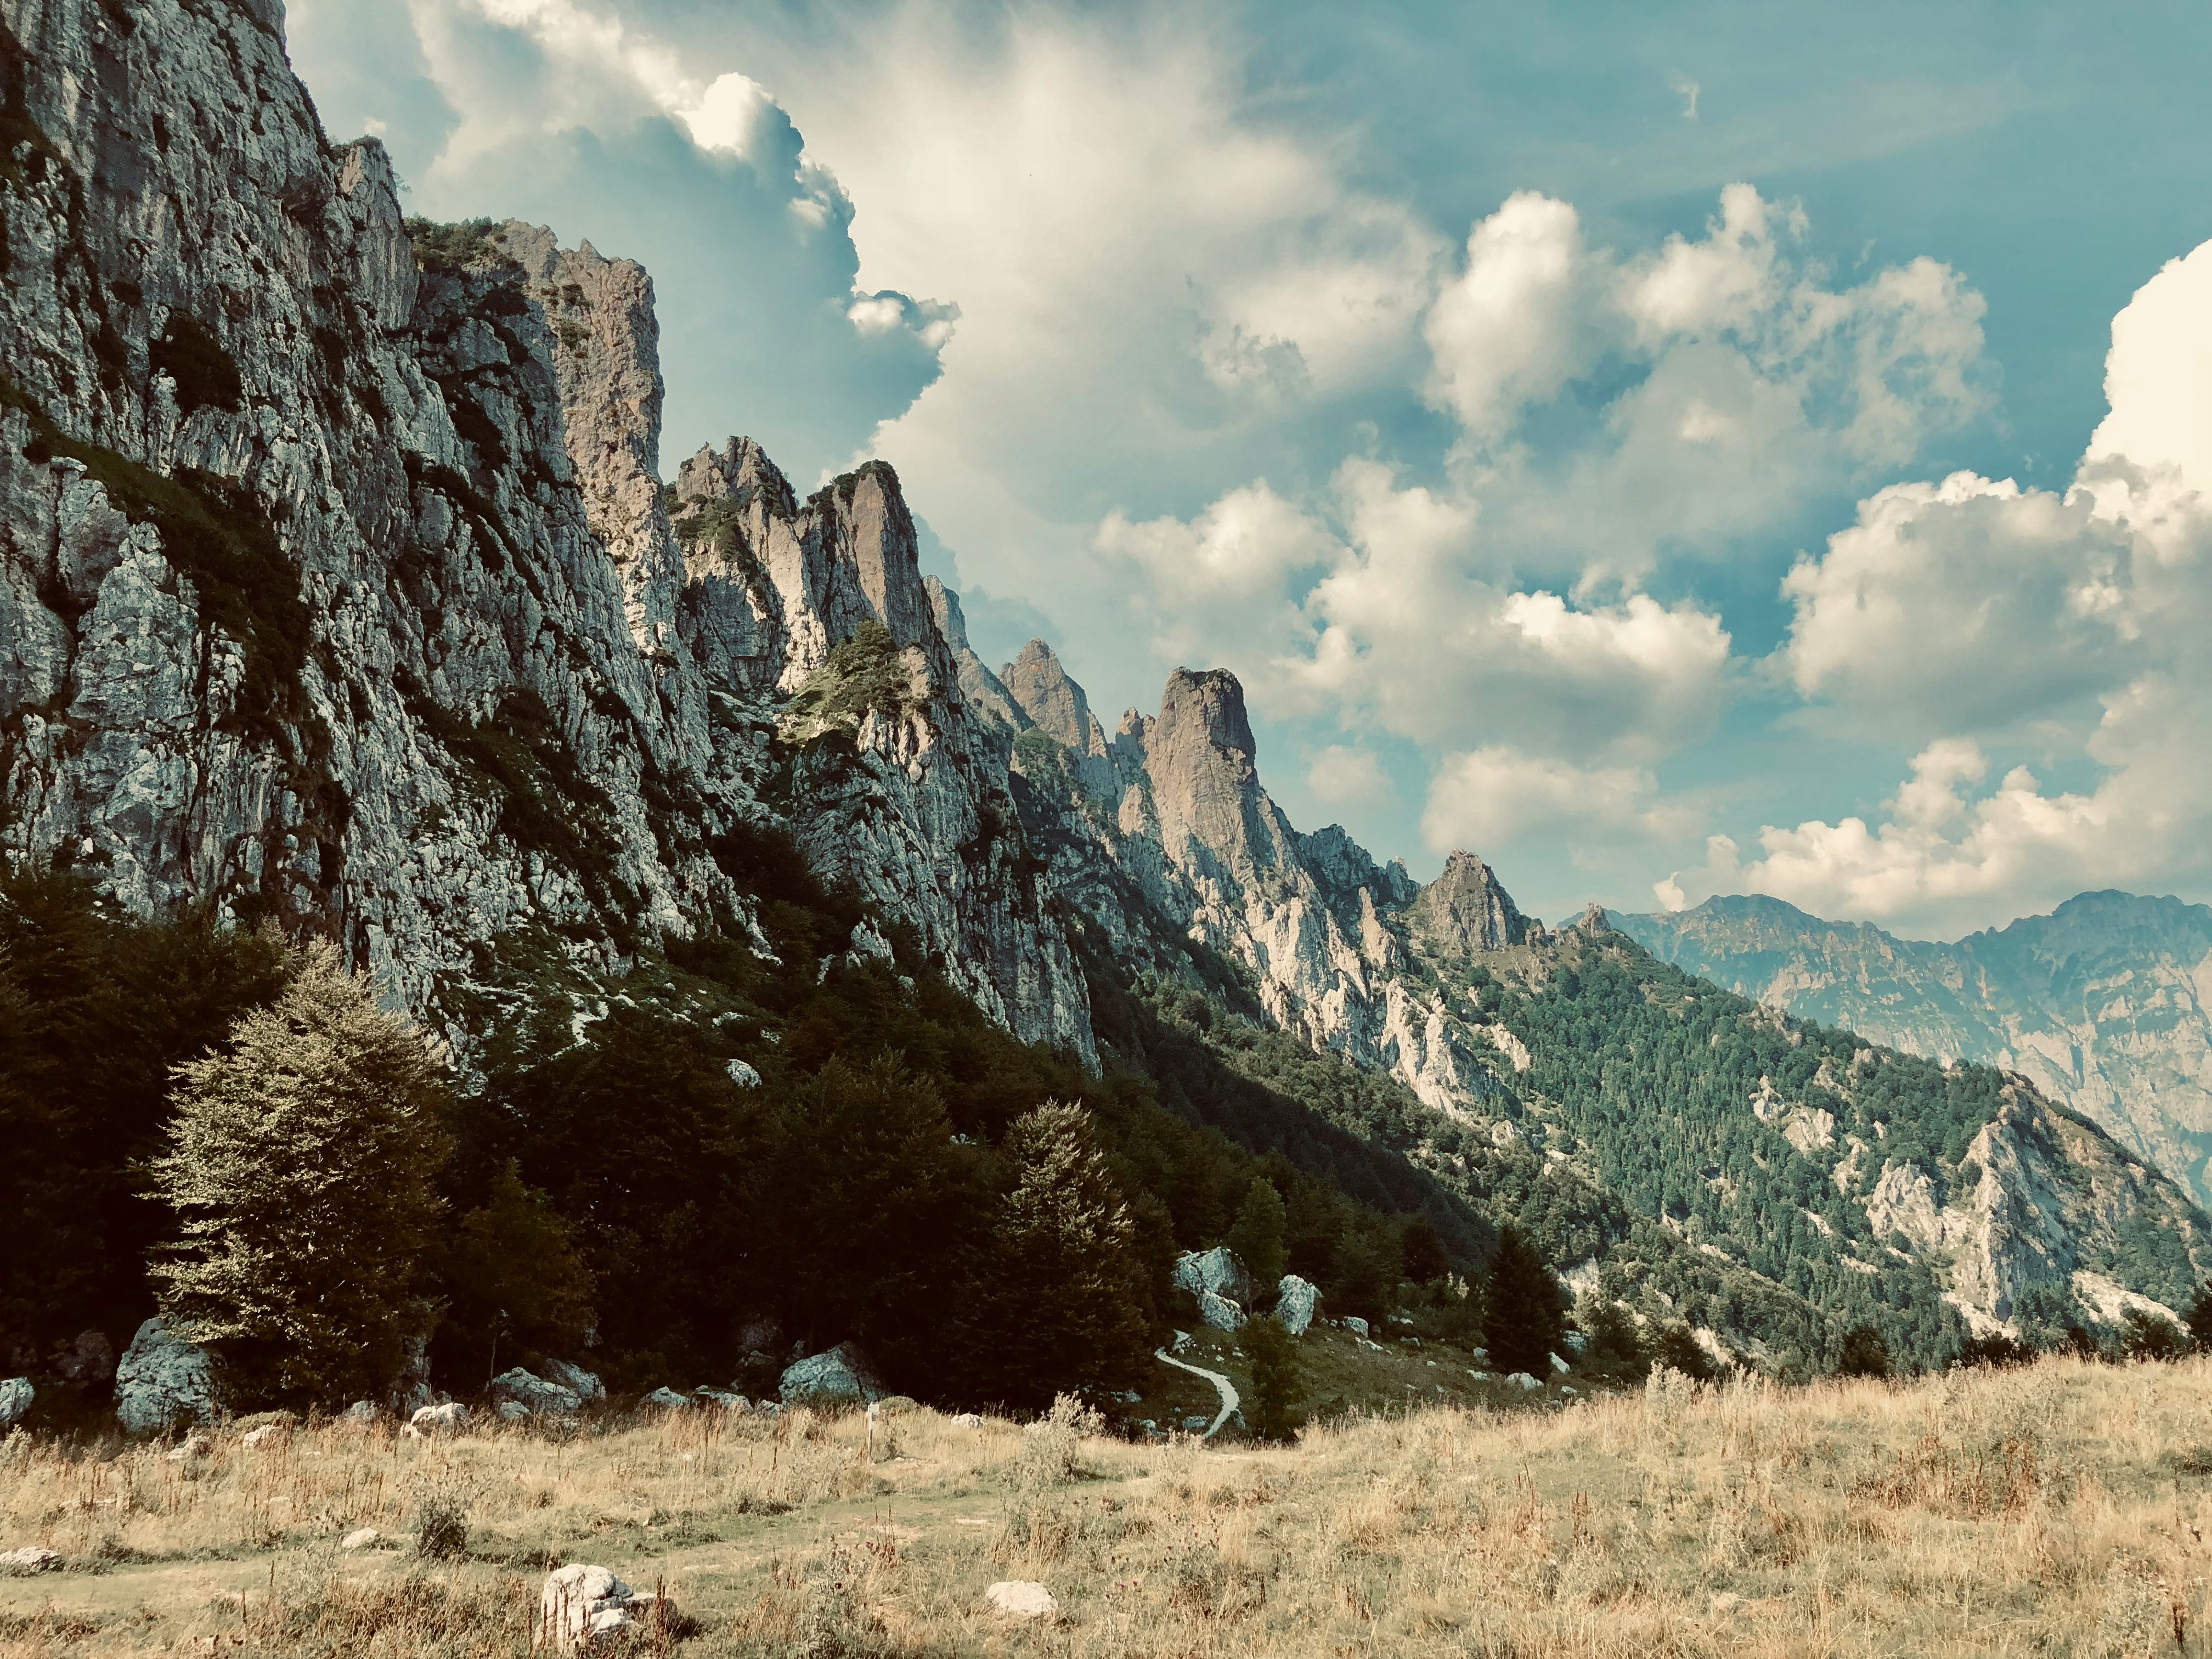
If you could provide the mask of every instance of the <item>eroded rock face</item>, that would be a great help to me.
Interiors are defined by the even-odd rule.
[[[489,943],[532,927],[557,930],[602,969],[648,943],[751,908],[709,849],[728,824],[783,816],[809,832],[809,848],[917,931],[951,978],[1018,1035],[1092,1054],[1087,1002],[1065,937],[1024,871],[994,740],[968,706],[914,559],[913,528],[890,469],[873,463],[800,502],[758,447],[741,439],[684,465],[672,519],[657,479],[660,384],[651,281],[640,267],[517,222],[416,252],[404,229],[390,161],[374,139],[328,152],[284,52],[278,12],[157,0],[60,0],[9,14],[40,143],[3,199],[0,446],[0,850],[15,858],[68,848],[140,909],[207,896],[323,927],[435,1024]],[[867,624],[884,626],[910,667],[911,694],[793,766],[775,744],[780,706]],[[532,840],[483,763],[487,732],[521,744],[548,778],[562,834]],[[771,811],[759,786],[787,767],[797,787]]]

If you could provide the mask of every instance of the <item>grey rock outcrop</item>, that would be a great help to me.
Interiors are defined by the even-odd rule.
[[[516,1407],[525,1416],[570,1416],[580,1410],[584,1400],[577,1391],[561,1383],[547,1381],[519,1366],[494,1379],[489,1390],[498,1407]]]
[[[1174,1268],[1174,1282],[1196,1297],[1212,1293],[1243,1304],[1250,1301],[1254,1285],[1243,1262],[1227,1246],[1216,1246],[1204,1252],[1186,1253],[1178,1259]]]
[[[466,1428],[470,1417],[467,1407],[456,1401],[419,1407],[411,1415],[403,1432],[409,1438],[434,1438],[458,1434]]]
[[[778,1392],[785,1407],[799,1404],[823,1406],[866,1405],[882,1399],[884,1391],[864,1353],[853,1343],[842,1343],[829,1350],[796,1361],[782,1372]]]
[[[753,910],[711,848],[733,823],[791,822],[831,878],[852,874],[991,1015],[1023,1037],[1093,1054],[1085,993],[1062,928],[1028,878],[989,721],[969,709],[916,567],[912,526],[890,468],[872,463],[799,502],[757,447],[738,441],[683,468],[673,519],[657,479],[660,388],[652,286],[642,269],[520,223],[412,246],[389,160],[375,140],[330,148],[287,61],[275,9],[147,0],[58,0],[9,12],[25,123],[40,135],[5,202],[0,355],[0,852],[15,858],[70,848],[127,904],[148,911],[192,898],[266,911],[328,932],[465,1052],[471,1034],[452,1020],[487,948],[526,929],[555,929],[603,969],[618,970],[636,946]],[[841,742],[801,752],[791,794],[763,803],[783,707],[871,623],[887,628],[908,678],[894,707],[862,708]],[[483,746],[494,731],[552,777],[557,829],[514,811]]]
[[[543,1368],[549,1380],[573,1392],[582,1404],[602,1404],[607,1398],[605,1385],[599,1376],[574,1364],[564,1360],[552,1359],[544,1362]]]
[[[115,1387],[117,1419],[127,1434],[142,1435],[162,1433],[183,1425],[214,1422],[221,1413],[210,1357],[206,1349],[173,1335],[158,1316],[141,1324],[118,1365]]]
[[[1449,959],[1469,957],[1526,943],[1529,927],[1488,865],[1471,853],[1454,851],[1437,880],[1425,885],[1408,909],[1408,920],[1414,935],[1437,956]]]
[[[0,1429],[12,1428],[27,1416],[35,1399],[35,1388],[29,1378],[19,1376],[0,1381]]]
[[[1316,1316],[1321,1298],[1319,1288],[1299,1275],[1285,1275],[1279,1282],[1273,1316],[1292,1336],[1304,1335]]]

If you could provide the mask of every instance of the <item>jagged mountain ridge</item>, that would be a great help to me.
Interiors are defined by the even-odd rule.
[[[1332,828],[1301,834],[1263,789],[1242,687],[1225,672],[1177,671],[1155,717],[1130,712],[1110,736],[1046,645],[993,674],[969,647],[954,594],[922,579],[896,475],[873,462],[802,499],[755,444],[735,438],[659,479],[658,334],[646,272],[523,224],[408,230],[380,145],[330,145],[286,64],[275,5],[182,6],[162,0],[0,0],[9,67],[0,468],[0,836],[11,859],[70,856],[141,910],[195,897],[327,931],[464,1047],[465,994],[509,940],[529,936],[606,970],[655,941],[713,927],[768,949],[734,845],[746,824],[788,826],[823,872],[849,880],[988,1013],[1018,1035],[1097,1056],[1073,927],[1123,969],[1233,975],[1266,1021],[1403,1085],[1459,1138],[1597,1165],[1578,1104],[1524,1086],[1557,1056],[1547,1029],[1485,1006],[1486,988],[1510,979],[1530,1008],[1588,952],[1625,957],[1596,915],[1558,934],[1522,916],[1480,860],[1461,853],[1426,890]],[[2063,1277],[2146,1205],[2142,1194],[2087,1208],[1998,1181],[2055,1244],[2032,1271]],[[1960,1157],[1889,1192],[1906,1261],[1948,1261]],[[2118,1157],[2098,1138],[2059,1139],[2057,1185],[2096,1185]],[[1986,1320],[2004,1318],[2001,1271],[1960,1291]],[[2154,1191],[2162,1227],[2193,1225]]]
[[[2073,1106],[2185,1184],[2200,1203],[2212,1203],[2212,907],[2102,890],[2078,895],[2045,916],[2031,916],[1947,944],[1899,939],[1870,924],[1828,922],[1765,896],[1715,897],[1686,912],[1617,917],[1619,925],[1662,958],[1753,998],[1917,1054],[1989,1063],[2021,1073],[2051,1097]]]

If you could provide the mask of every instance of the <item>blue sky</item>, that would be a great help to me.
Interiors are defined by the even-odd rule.
[[[1302,827],[1334,821],[1424,876],[1462,844],[1489,856],[1525,905],[1557,916],[1591,898],[1628,909],[1746,890],[1926,935],[1996,924],[2102,884],[2212,899],[2212,137],[2203,110],[2212,16],[2203,6],[1156,7],[732,6],[700,0],[293,0],[291,50],[334,136],[380,132],[424,214],[520,216],[647,264],[659,288],[668,399],[663,465],[732,431],[757,435],[803,487],[872,453],[893,461],[987,656],[1003,660],[1033,631],[1053,640],[1102,709],[1153,706],[1169,666],[1225,665],[1248,684],[1267,782]]]

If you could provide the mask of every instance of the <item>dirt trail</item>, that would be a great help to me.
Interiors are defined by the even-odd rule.
[[[1228,1376],[1193,1364],[1172,1357],[1164,1348],[1156,1349],[1156,1358],[1165,1364],[1206,1379],[1216,1388],[1222,1402],[1221,1408],[1211,1425],[1204,1432],[1200,1438],[1211,1438],[1220,1431],[1240,1406],[1240,1396]]]

